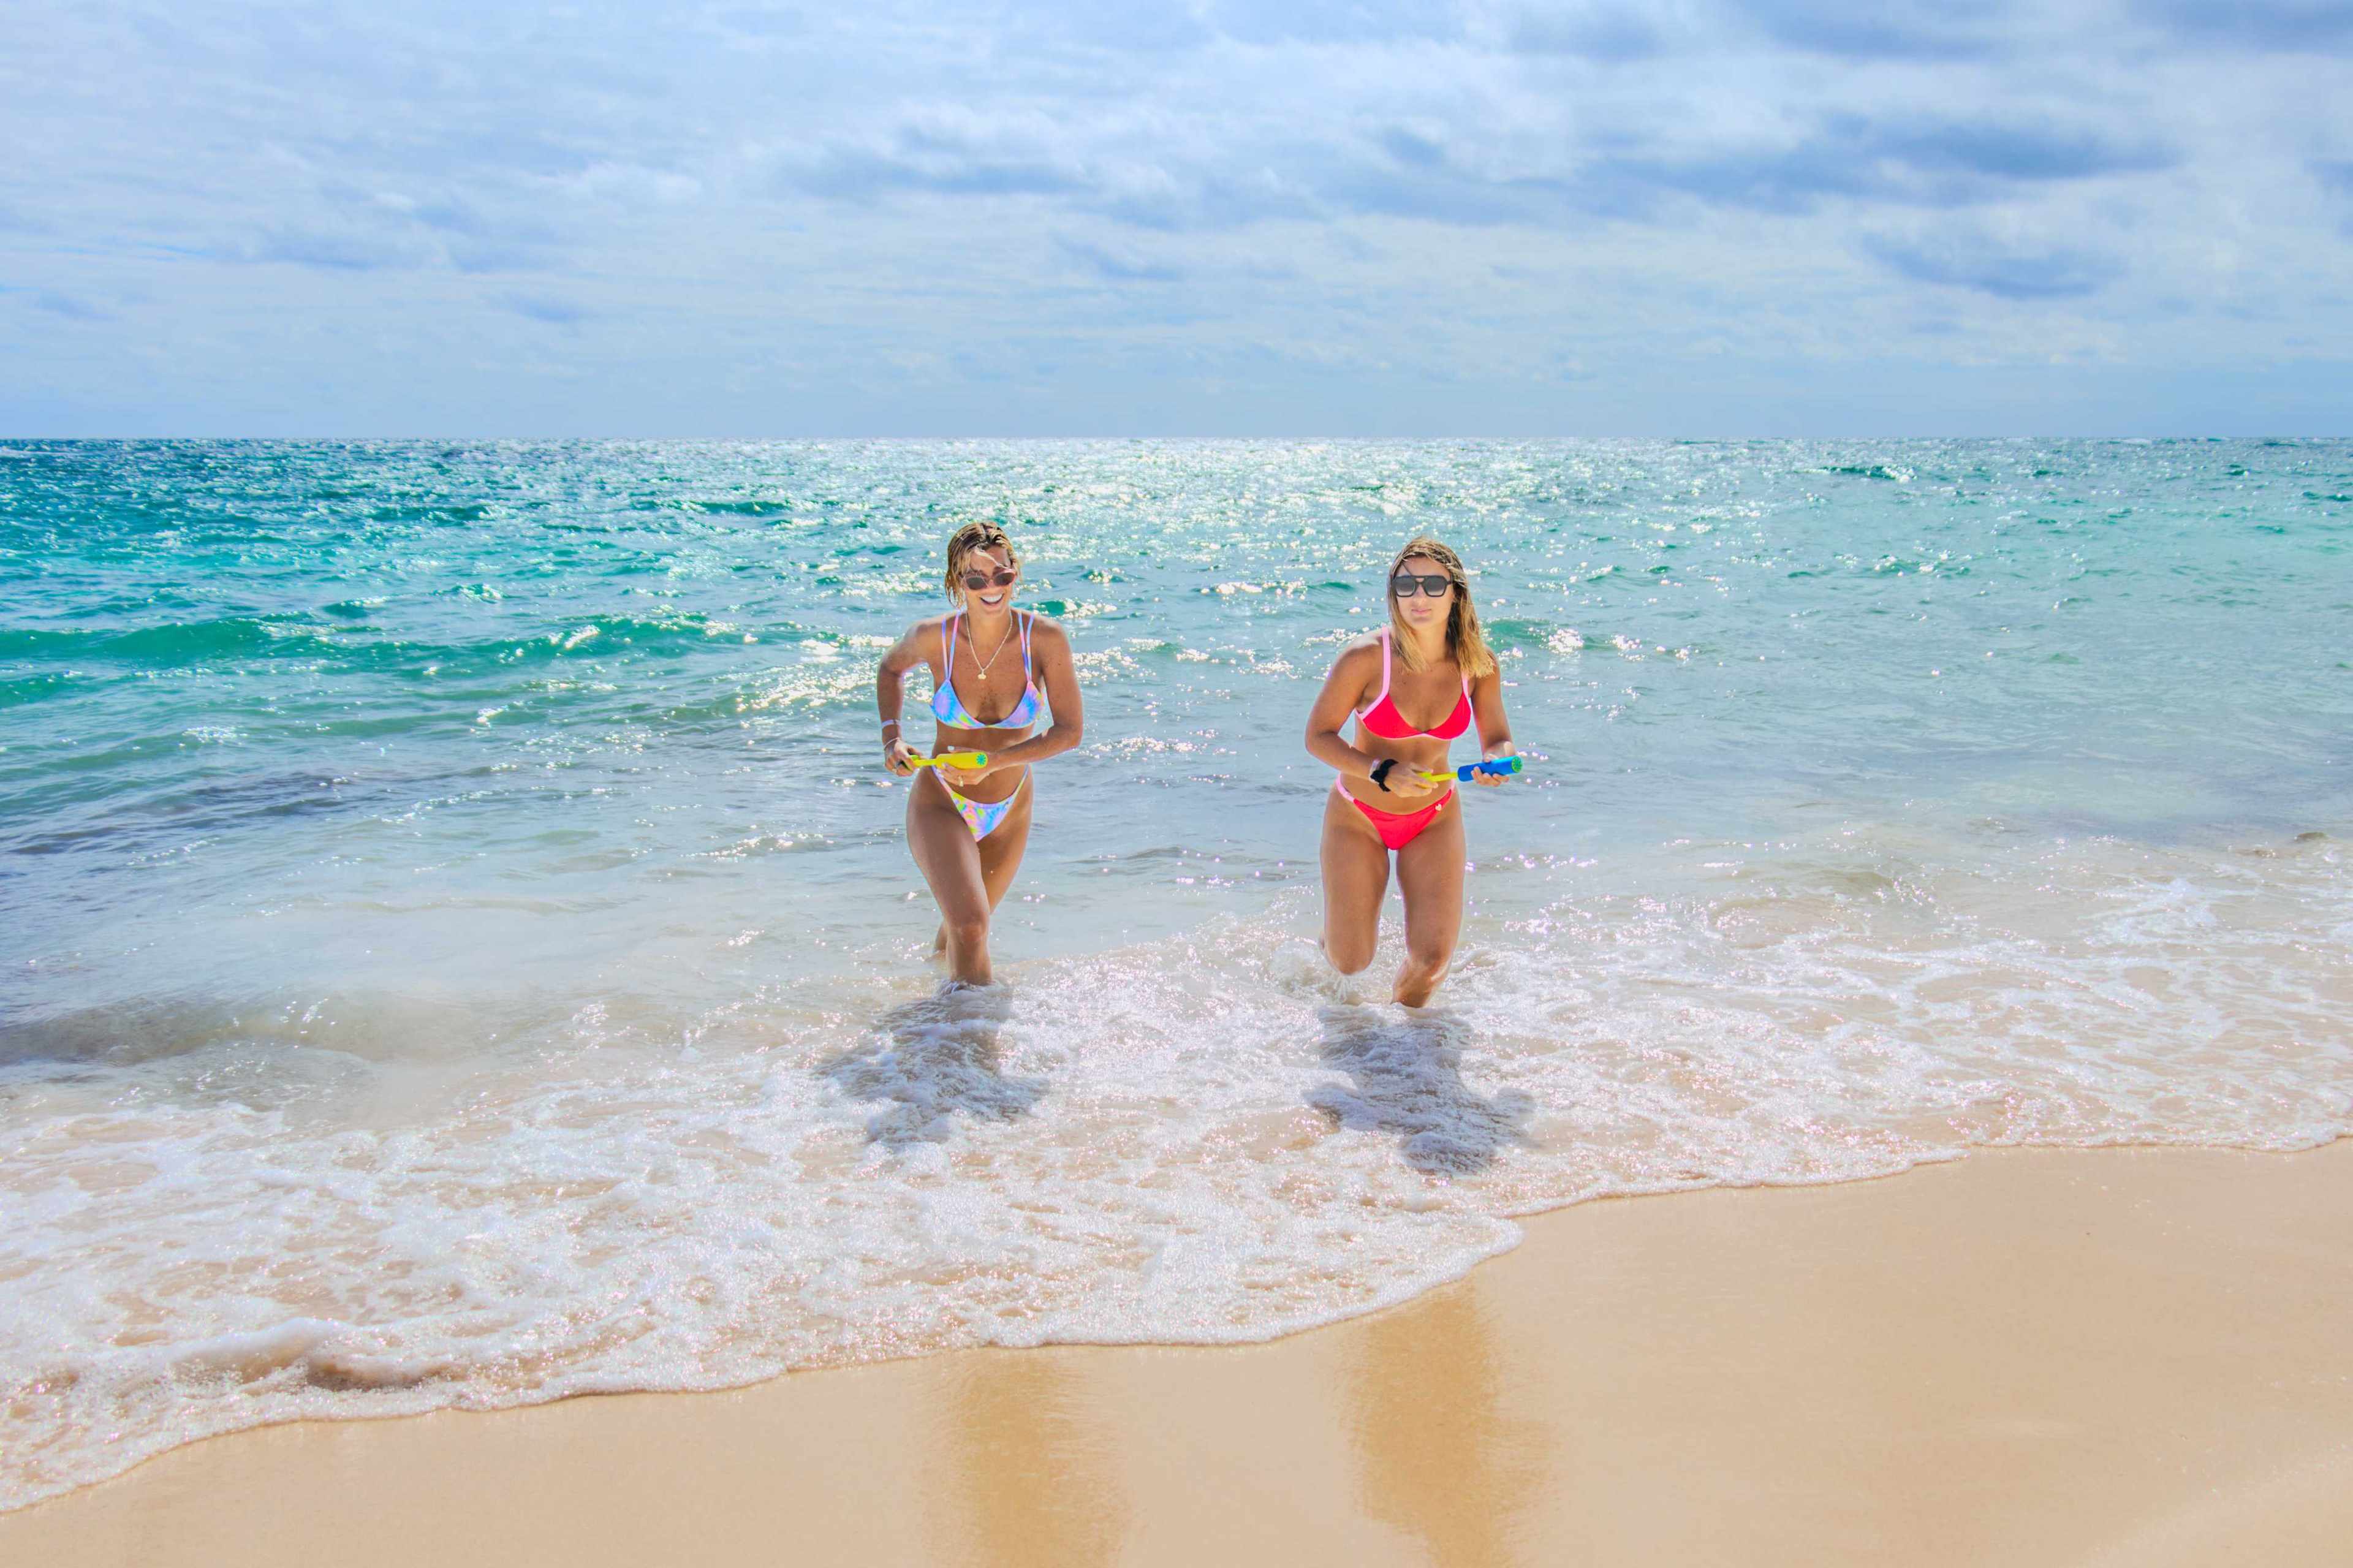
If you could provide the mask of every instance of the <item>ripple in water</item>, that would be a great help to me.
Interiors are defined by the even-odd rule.
[[[1606,1194],[1853,1178],[2002,1142],[2309,1145],[2353,1131],[2353,884],[2342,752],[2353,696],[2337,646],[2353,448],[1928,442],[1736,446],[1382,444],[25,446],[0,491],[0,1500],[19,1504],[202,1435],[282,1418],[518,1404],[600,1389],[716,1387],[782,1371],[970,1344],[1258,1339],[1404,1299],[1513,1244],[1515,1216]],[[1319,775],[1291,739],[1336,640],[1368,621],[1386,550],[1424,526],[1461,542],[1499,637],[1527,776],[1467,802],[1474,867],[1463,953],[1437,1009],[1406,1015],[1330,974],[1313,950]],[[950,517],[1005,515],[1089,663],[1090,745],[1039,772],[1038,837],[1000,921],[1006,985],[941,995],[923,961],[933,929],[871,743],[871,659],[935,594],[933,553]]]

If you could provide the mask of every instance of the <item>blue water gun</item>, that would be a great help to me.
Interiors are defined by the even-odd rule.
[[[1510,775],[1522,772],[1524,760],[1516,754],[1486,761],[1461,765],[1449,772],[1420,772],[1419,776],[1426,782],[1435,784],[1450,781],[1470,782],[1478,774]]]

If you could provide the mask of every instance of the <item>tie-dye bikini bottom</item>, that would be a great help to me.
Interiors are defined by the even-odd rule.
[[[1025,771],[1015,791],[1000,802],[978,802],[961,795],[942,783],[943,788],[977,842],[985,838],[999,825],[1021,795],[1029,775]]]

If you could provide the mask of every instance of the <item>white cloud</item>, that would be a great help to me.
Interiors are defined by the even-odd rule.
[[[1149,9],[1082,4],[523,7],[24,4],[0,66],[0,136],[26,151],[0,181],[0,342],[23,374],[0,411],[20,428],[510,429],[727,433],[849,429],[1390,428],[1649,430],[1766,428],[1802,405],[1840,419],[1887,406],[1842,389],[1894,377],[1926,424],[1979,416],[1938,386],[1989,366],[2081,364],[2079,429],[2155,416],[2135,389],[2266,365],[2310,427],[2343,427],[2353,258],[2353,104],[2339,88],[2353,7],[2323,0],[1836,4],[1830,0],[1285,0]]]

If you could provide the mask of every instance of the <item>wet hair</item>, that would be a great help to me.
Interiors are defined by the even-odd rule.
[[[1018,562],[1009,534],[994,521],[976,521],[962,525],[950,537],[947,543],[944,581],[949,595],[959,604],[963,604],[965,592],[960,580],[966,556],[976,549],[1001,552],[1008,566]]]
[[[1391,614],[1393,655],[1410,670],[1422,668],[1394,595],[1389,592],[1388,581],[1397,575],[1407,560],[1419,556],[1439,563],[1452,585],[1446,635],[1449,654],[1467,677],[1477,679],[1495,671],[1498,665],[1483,637],[1471,596],[1466,568],[1454,550],[1434,538],[1423,534],[1409,541],[1395,556],[1381,586]]]

